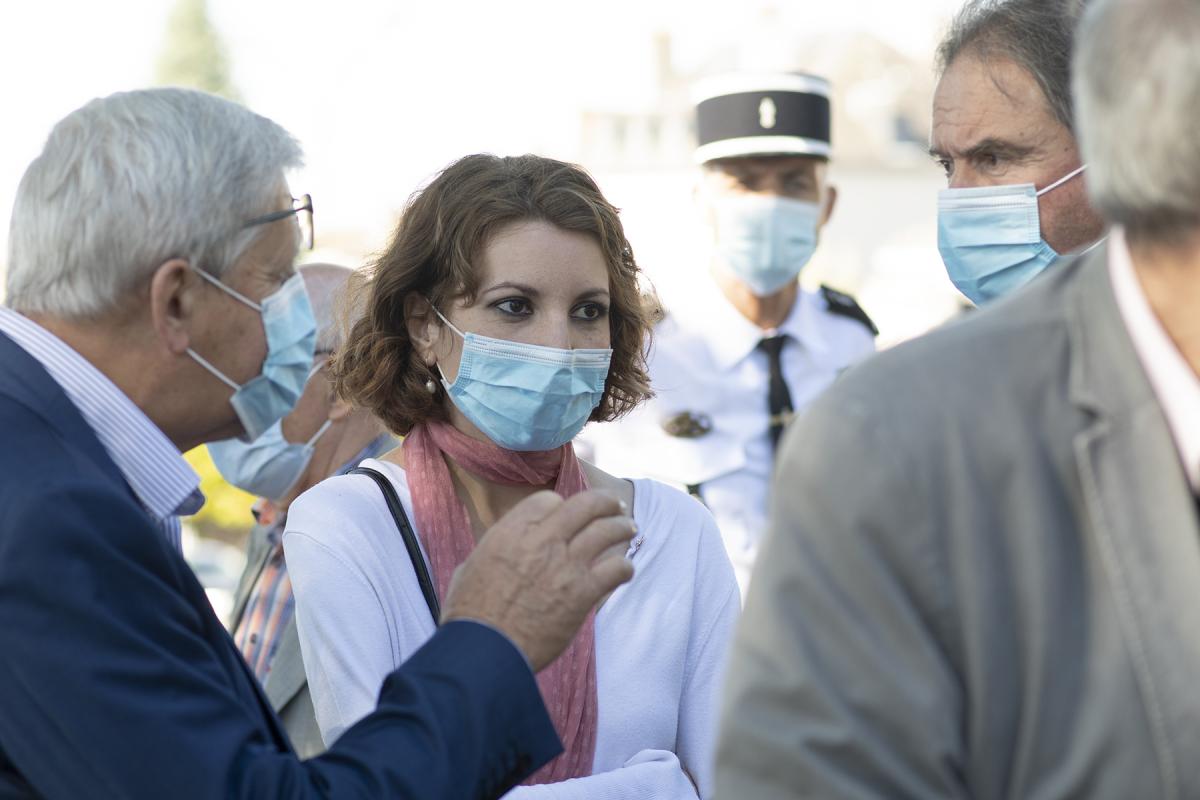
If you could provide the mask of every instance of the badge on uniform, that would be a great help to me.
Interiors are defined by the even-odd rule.
[[[713,427],[711,419],[707,414],[694,414],[688,411],[684,411],[666,418],[661,423],[662,429],[670,436],[680,438],[698,438],[712,431]]]

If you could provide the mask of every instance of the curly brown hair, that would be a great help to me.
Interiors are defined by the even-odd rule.
[[[564,230],[589,234],[601,247],[608,267],[611,301],[609,317],[612,358],[604,394],[589,420],[613,421],[652,395],[645,362],[652,322],[638,285],[639,270],[615,207],[604,198],[593,179],[579,166],[533,155],[503,157],[477,153],[454,162],[410,198],[386,249],[368,266],[368,280],[359,286],[362,315],[352,326],[330,368],[340,396],[371,411],[393,432],[402,436],[426,419],[449,419],[443,392],[429,393],[425,383],[439,378],[420,358],[410,339],[404,312],[407,298],[415,294],[440,307],[452,297],[472,301],[479,286],[476,265],[483,249],[502,228],[526,220],[544,221]]]

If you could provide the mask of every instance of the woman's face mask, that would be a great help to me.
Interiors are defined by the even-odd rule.
[[[519,451],[541,451],[554,449],[575,438],[603,398],[611,361],[610,266],[601,245],[592,234],[565,230],[542,220],[526,220],[502,228],[484,247],[478,258],[478,289],[469,305],[455,308],[454,323],[434,307],[440,322],[430,363],[435,363],[451,402],[472,425],[502,448]]]
[[[464,342],[454,382],[447,381],[439,366],[443,386],[459,411],[477,428],[499,446],[516,451],[542,451],[555,449],[572,440],[581,430],[602,399],[613,351],[609,349],[564,349],[527,344],[462,332],[435,308],[435,314]]]

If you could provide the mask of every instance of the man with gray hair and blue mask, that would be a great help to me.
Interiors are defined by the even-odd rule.
[[[948,188],[938,198],[938,246],[953,284],[975,304],[983,304],[1020,288],[1047,268],[1095,245],[1103,237],[1104,222],[1086,198],[1086,168],[1075,137],[1070,88],[1070,67],[1074,30],[1085,0],[968,0],[956,17],[936,53],[940,77],[934,94],[930,153],[947,174]]]
[[[1200,695],[1194,689],[1200,661],[1200,294],[1200,149],[1193,131],[1200,88],[1200,3],[1196,0],[1094,0],[1080,26],[1074,83],[1081,151],[1089,164],[1090,200],[1113,227],[1106,244],[1048,274],[1014,296],[875,359],[845,376],[793,428],[783,446],[771,528],[733,650],[717,770],[717,796],[730,798],[837,797],[920,798],[1086,797],[1113,800],[1200,797]]]
[[[247,563],[236,590],[229,625],[236,643],[278,715],[298,755],[308,758],[325,750],[317,723],[304,669],[295,614],[294,596],[283,552],[282,537],[291,501],[325,478],[346,473],[367,458],[379,457],[396,446],[397,441],[374,415],[337,397],[325,368],[340,346],[343,333],[354,320],[345,301],[347,287],[359,279],[352,269],[330,264],[306,264],[297,269],[304,281],[317,326],[316,351],[305,387],[294,409],[255,441],[233,439],[209,444],[208,450],[221,475],[230,483],[258,497],[254,507],[255,524],[247,540]]]
[[[311,199],[292,199],[284,176],[302,157],[297,143],[280,126],[231,102],[186,89],[157,89],[117,94],[91,102],[60,120],[22,180],[13,206],[6,303],[0,310],[0,753],[0,796],[38,798],[463,797],[498,796],[562,750],[533,677],[565,648],[594,604],[633,574],[623,554],[635,528],[617,499],[588,492],[564,501],[548,491],[528,498],[488,531],[442,601],[441,627],[425,647],[383,681],[376,710],[343,736],[329,754],[302,762],[179,550],[180,515],[194,513],[205,500],[181,452],[203,443],[238,436],[257,441],[295,407],[313,367],[316,332],[311,305],[293,265],[302,240],[311,246]]]

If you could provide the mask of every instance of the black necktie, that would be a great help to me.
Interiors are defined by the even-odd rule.
[[[773,449],[777,448],[779,439],[786,424],[790,420],[793,411],[792,400],[783,374],[781,358],[782,349],[787,339],[786,335],[781,334],[762,339],[757,346],[767,355],[769,374],[768,398],[769,433]]]

